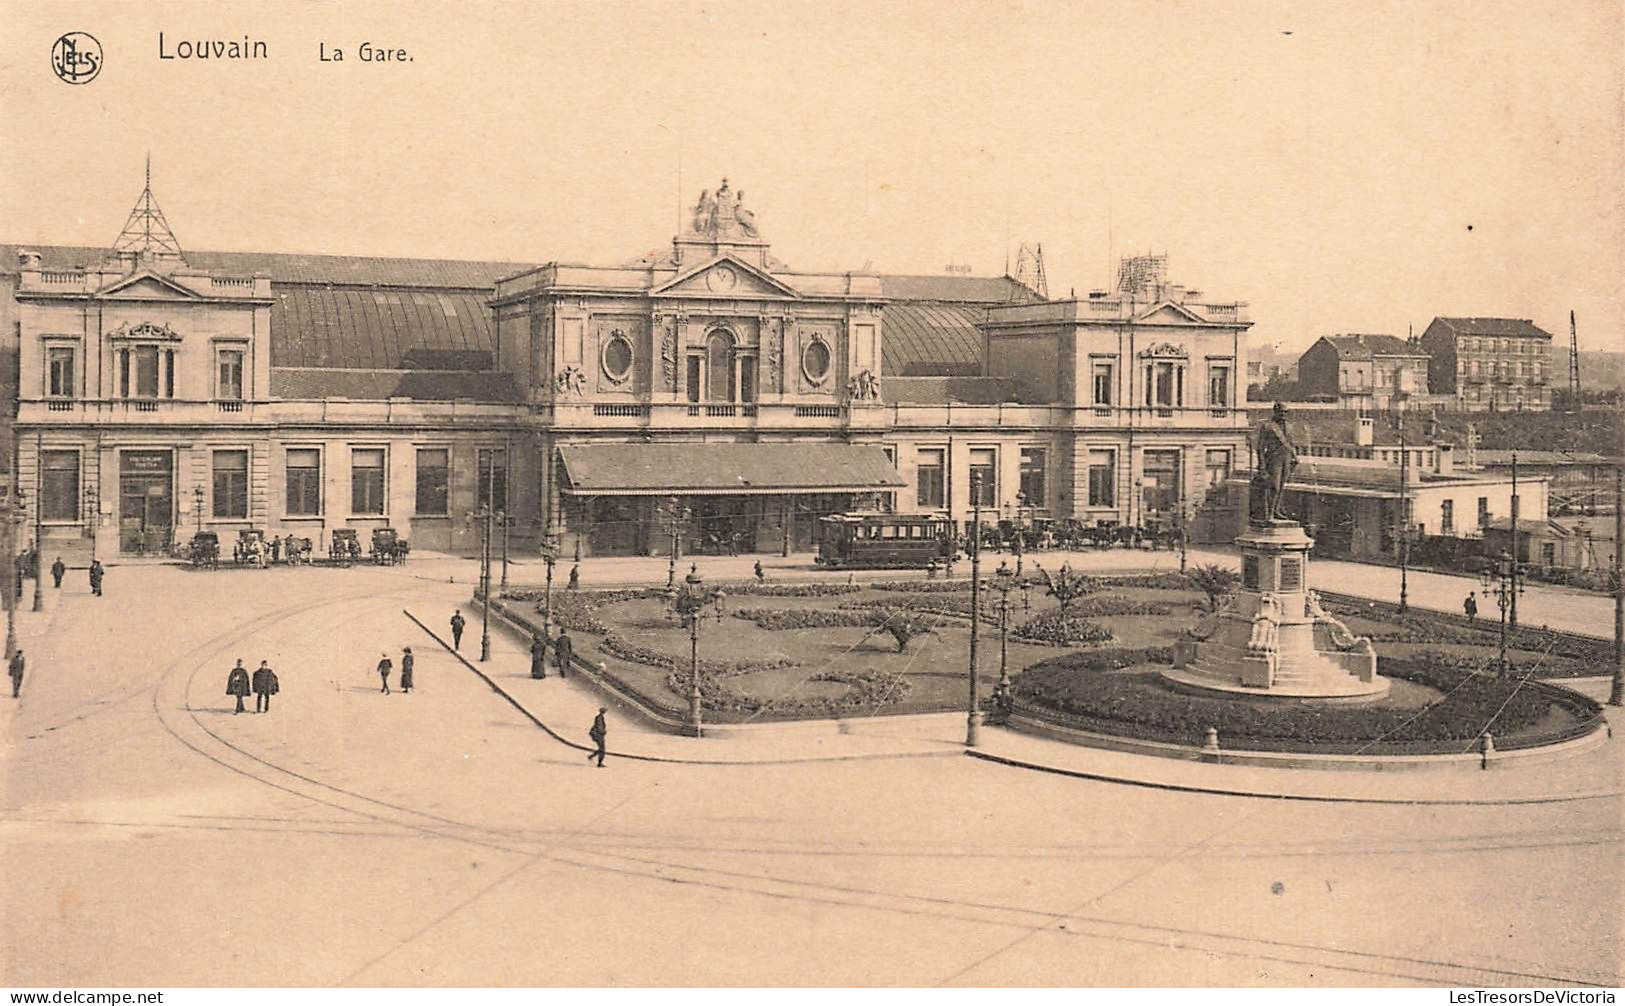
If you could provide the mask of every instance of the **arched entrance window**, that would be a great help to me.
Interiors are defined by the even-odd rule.
[[[709,334],[706,341],[706,400],[712,402],[734,402],[734,367],[735,343],[731,333],[724,329],[716,329]]]

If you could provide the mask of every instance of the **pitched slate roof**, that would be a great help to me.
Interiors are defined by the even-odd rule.
[[[1426,358],[1429,354],[1421,348],[1393,335],[1381,334],[1350,334],[1344,335],[1325,336],[1325,341],[1331,345],[1342,359],[1359,360],[1371,359],[1375,356],[1400,356]]]
[[[879,447],[832,444],[753,443],[749,444],[622,444],[561,445],[558,450],[567,474],[569,493],[614,492],[624,494],[730,494],[777,492],[880,491],[907,485]]]
[[[517,403],[523,400],[518,387],[510,374],[498,372],[381,370],[273,367],[271,371],[271,393],[273,398],[293,400],[311,400],[338,398],[365,401],[379,401],[390,398],[406,398],[425,401],[450,401],[456,399],[470,399],[485,403]]]
[[[891,299],[936,301],[989,304],[1029,303],[1044,300],[1037,293],[1010,277],[983,277],[945,274],[941,275],[880,275],[883,295]]]
[[[1442,323],[1453,335],[1525,337],[1536,337],[1550,340],[1552,336],[1532,323],[1529,319],[1478,317],[1436,317],[1433,323]]]

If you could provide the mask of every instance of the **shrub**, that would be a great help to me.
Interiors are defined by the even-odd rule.
[[[1055,623],[1058,644],[1066,646],[1069,626],[1068,608],[1076,601],[1098,591],[1102,583],[1096,578],[1072,571],[1069,564],[1065,564],[1053,574],[1034,563],[1043,578],[1046,594],[1056,599],[1060,614]]]
[[[873,613],[880,629],[891,635],[897,644],[899,653],[905,652],[910,641],[921,636],[935,634],[941,617],[932,617],[904,610],[890,609],[878,609]]]
[[[649,666],[676,671],[685,678],[690,671],[690,661],[684,656],[678,656],[630,642],[612,634],[607,636],[598,644],[602,650],[620,659]],[[787,657],[758,661],[724,661],[701,659],[698,664],[702,677],[727,677],[799,666],[799,662]]]
[[[763,629],[773,631],[782,631],[812,628],[854,627],[871,626],[877,622],[875,617],[870,611],[844,610],[752,608],[736,610],[732,613],[734,617],[749,621]]]
[[[739,581],[716,584],[730,596],[797,597],[813,597],[834,596],[858,592],[864,589],[864,585],[852,583],[809,582],[805,583],[761,583],[754,581]]]
[[[1240,575],[1235,570],[1216,564],[1200,564],[1190,568],[1186,575],[1191,584],[1205,594],[1207,599],[1207,608],[1209,612],[1217,611],[1224,597],[1234,593],[1240,583]]]

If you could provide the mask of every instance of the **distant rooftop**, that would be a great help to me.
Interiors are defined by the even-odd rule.
[[[1353,360],[1367,360],[1379,356],[1397,356],[1426,358],[1429,354],[1418,346],[1396,336],[1387,334],[1347,334],[1323,337],[1325,341],[1333,347],[1341,358]]]
[[[1441,324],[1454,335],[1521,337],[1533,337],[1551,339],[1551,335],[1533,324],[1532,320],[1488,317],[1441,317],[1434,318],[1434,324]]]

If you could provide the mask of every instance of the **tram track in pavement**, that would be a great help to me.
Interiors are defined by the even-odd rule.
[[[1494,983],[1609,985],[1617,983],[1618,976],[1590,971],[1560,975],[1544,973],[1534,964],[1502,958],[1494,961],[1457,961],[1368,952],[1177,927],[1158,926],[1080,913],[1059,914],[1022,906],[953,898],[941,898],[807,880],[765,871],[720,869],[595,848],[583,849],[571,844],[601,838],[578,829],[540,836],[531,829],[502,829],[420,809],[329,782],[254,753],[208,727],[185,702],[195,680],[209,665],[210,647],[220,652],[243,636],[228,631],[210,638],[170,664],[153,690],[153,710],[163,728],[179,743],[230,772],[313,803],[418,837],[460,843],[585,870],[657,882],[694,885],[726,893],[943,919],[1029,931],[1037,928],[1070,938],[1084,937],[1408,980],[1472,985]],[[295,617],[317,605],[289,605],[256,622],[255,632]],[[383,604],[382,595],[370,593],[343,599]],[[693,846],[668,851],[706,853],[713,849]],[[772,851],[787,855],[819,853],[785,848]],[[184,719],[167,715],[177,710],[188,714]]]

